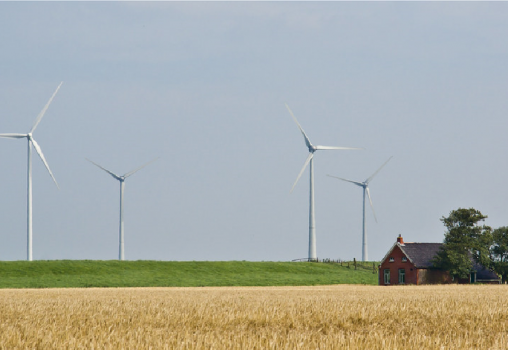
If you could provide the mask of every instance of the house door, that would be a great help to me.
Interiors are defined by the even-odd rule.
[[[384,283],[385,285],[390,284],[390,271],[389,269],[385,269],[384,272]]]

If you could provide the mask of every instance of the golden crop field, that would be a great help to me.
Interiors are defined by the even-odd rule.
[[[108,349],[312,349],[502,349],[508,348],[508,286],[502,285],[489,286],[469,285],[384,287],[339,285],[312,287],[242,287],[164,288],[79,289],[0,290],[0,349],[63,349],[67,348]]]

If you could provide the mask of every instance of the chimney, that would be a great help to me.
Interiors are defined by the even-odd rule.
[[[400,245],[404,245],[404,242],[402,237],[400,233],[399,236],[397,238],[397,243],[402,244]]]

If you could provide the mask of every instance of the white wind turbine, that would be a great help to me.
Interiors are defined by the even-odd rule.
[[[28,142],[27,178],[27,260],[32,262],[32,234],[33,236],[32,227],[32,164],[31,160],[32,146],[33,145],[37,153],[43,162],[45,166],[56,185],[58,188],[58,184],[52,173],[40,147],[33,137],[33,134],[43,117],[48,108],[61,86],[63,82],[61,82],[47,103],[37,117],[30,131],[26,134],[9,133],[5,134],[0,134],[0,137],[5,138],[10,138],[19,139],[26,138]]]
[[[108,170],[92,161],[88,159],[87,160],[109,174],[114,178],[120,182],[120,216],[119,239],[119,260],[125,260],[124,249],[124,229],[123,206],[123,200],[125,184],[124,183],[127,178],[143,168],[157,160],[157,158],[121,176],[114,173]]]
[[[356,148],[342,147],[313,145],[287,104],[285,105],[303,135],[304,139],[309,151],[309,154],[291,189],[290,193],[291,193],[302,175],[307,166],[310,162],[310,187],[309,210],[309,251],[308,256],[309,260],[314,261],[317,259],[316,242],[315,222],[314,201],[314,175],[313,162],[314,152],[321,150],[357,150],[363,148]]]
[[[348,182],[352,183],[363,188],[363,216],[362,239],[362,261],[368,261],[367,239],[366,230],[365,207],[365,203],[366,199],[365,194],[367,193],[372,211],[374,216],[375,221],[377,222],[377,220],[373,206],[368,185],[377,173],[390,161],[392,157],[390,157],[378,170],[363,182],[359,182],[346,179],[330,175],[327,176],[339,179]]]

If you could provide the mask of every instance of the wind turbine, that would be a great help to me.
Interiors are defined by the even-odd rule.
[[[365,194],[367,193],[372,211],[376,222],[377,220],[373,206],[368,185],[375,175],[391,160],[392,156],[374,173],[368,178],[363,182],[359,182],[346,179],[330,175],[327,176],[339,179],[348,182],[352,183],[363,188],[363,217],[362,240],[362,261],[368,261],[367,240],[366,232],[365,205],[365,199],[366,201]]]
[[[109,174],[114,178],[120,182],[120,216],[119,239],[119,260],[125,260],[124,249],[124,234],[123,201],[125,183],[124,183],[126,179],[135,173],[148,165],[158,159],[158,158],[155,159],[121,176],[114,173],[110,171],[90,160],[86,158],[89,162],[95,165]]]
[[[26,138],[28,142],[27,176],[27,260],[32,262],[32,237],[33,233],[32,228],[32,161],[31,163],[32,145],[33,145],[37,153],[41,159],[53,180],[58,188],[58,184],[44,156],[40,147],[33,137],[33,134],[43,117],[48,108],[61,86],[63,82],[61,82],[47,103],[37,117],[30,131],[26,134],[9,133],[5,134],[0,134],[0,137],[18,139]]]
[[[290,193],[292,192],[307,166],[310,164],[310,187],[309,210],[309,251],[308,256],[310,261],[314,261],[317,260],[316,243],[315,221],[314,200],[314,174],[313,161],[314,153],[319,150],[357,150],[363,148],[356,148],[342,147],[313,145],[287,104],[285,105],[303,135],[307,148],[308,146],[309,153],[307,158],[291,189]]]

